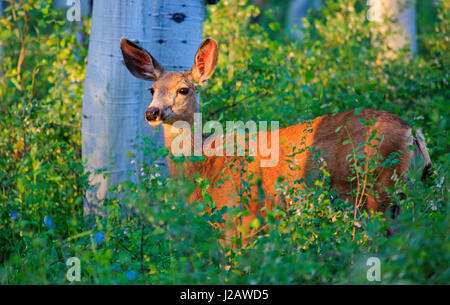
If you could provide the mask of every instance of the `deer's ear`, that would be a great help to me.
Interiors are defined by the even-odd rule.
[[[196,54],[194,64],[191,72],[193,79],[202,85],[207,81],[213,73],[216,67],[218,60],[218,45],[216,41],[212,38],[208,38],[203,41]]]
[[[120,39],[120,46],[125,64],[128,69],[135,77],[146,80],[151,81],[155,81],[161,76],[164,71],[162,67],[146,50],[134,43],[124,38]]]

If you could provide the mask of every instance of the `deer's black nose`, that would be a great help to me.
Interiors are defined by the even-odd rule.
[[[152,121],[159,120],[161,117],[161,110],[157,108],[151,107],[147,109],[145,113],[145,119],[148,121]]]

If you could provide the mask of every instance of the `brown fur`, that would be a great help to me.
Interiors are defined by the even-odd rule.
[[[348,179],[351,175],[351,170],[346,157],[353,153],[351,144],[341,145],[348,137],[343,127],[336,133],[337,128],[347,123],[349,132],[356,146],[360,142],[368,140],[367,136],[370,127],[360,124],[357,119],[370,120],[375,117],[376,123],[374,127],[382,139],[377,147],[384,159],[394,152],[402,152],[399,157],[399,162],[391,168],[385,168],[379,175],[377,191],[378,199],[370,195],[367,205],[367,209],[385,212],[390,203],[385,191],[396,182],[392,178],[394,171],[402,178],[408,169],[413,155],[408,148],[408,135],[411,129],[407,124],[396,116],[384,111],[365,109],[359,115],[354,115],[354,111],[343,112],[335,115],[328,115],[317,118],[309,123],[294,125],[279,130],[280,146],[280,160],[277,167],[259,168],[260,157],[256,157],[254,161],[248,165],[248,172],[255,174],[254,181],[261,179],[261,186],[266,198],[262,204],[258,199],[258,187],[253,187],[251,196],[252,200],[249,207],[250,214],[242,218],[242,223],[247,229],[252,219],[261,211],[264,205],[270,210],[274,204],[279,205],[283,203],[273,196],[278,192],[274,188],[276,180],[280,177],[285,177],[292,186],[294,180],[303,178],[307,180],[315,161],[312,153],[308,150],[295,156],[296,162],[299,169],[293,171],[289,166],[293,147],[313,147],[317,150],[321,150],[321,155],[330,174],[330,186],[337,190],[340,197],[350,199],[348,193],[357,186],[351,184]],[[224,181],[220,188],[212,187],[207,191],[219,207],[236,205],[239,201],[237,190],[241,178],[236,171],[225,170],[222,176],[218,175],[232,157],[210,157],[203,163],[187,165],[183,172],[191,174],[197,173],[215,184],[223,177],[232,178]],[[189,201],[202,200],[201,191],[196,189]],[[373,151],[366,151],[367,156]]]

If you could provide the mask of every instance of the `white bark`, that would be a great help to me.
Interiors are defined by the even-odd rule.
[[[202,41],[203,24],[205,16],[204,0],[154,0],[153,5],[151,34],[152,40],[149,51],[163,66],[167,70],[190,70],[193,64],[195,54]]]
[[[146,89],[152,84],[137,79],[128,72],[123,62],[119,44],[120,38],[124,37],[137,42],[146,49],[168,70],[190,70],[194,61],[195,53],[202,40],[202,31],[205,12],[203,0],[124,0],[118,1],[94,0],[92,23],[84,91],[82,121],[83,160],[87,160],[86,169],[91,172],[90,183],[94,186],[87,191],[85,203],[85,213],[96,213],[107,195],[108,187],[129,179],[128,174],[134,170],[134,165],[126,155],[127,151],[134,154],[137,144],[136,139],[137,135],[150,136],[162,146],[162,131],[156,136],[144,119],[145,110],[150,103],[151,96]],[[95,171],[104,168],[109,175],[106,179],[103,174],[96,174]]]
[[[409,45],[411,52],[413,53],[417,51],[415,14],[415,0],[368,0],[368,4],[371,6],[368,14],[369,20],[379,23],[379,24],[376,30],[383,34],[387,34],[384,44],[386,48],[385,57],[393,57],[399,49]]]
[[[144,125],[144,115],[150,96],[145,89],[148,84],[133,77],[127,70],[123,62],[119,42],[122,37],[137,41],[150,41],[150,33],[144,30],[144,24],[148,25],[145,14],[151,1],[133,0],[110,1],[106,0],[94,0],[93,13],[84,91],[82,121],[82,154],[83,160],[87,159],[86,170],[91,172],[89,180],[94,187],[87,191],[85,205],[85,213],[96,213],[107,194],[108,187],[122,182],[128,178],[128,174],[135,168],[126,152],[135,153],[138,135],[149,135],[150,129]],[[103,174],[94,173],[100,169],[105,169],[110,176],[106,179]]]

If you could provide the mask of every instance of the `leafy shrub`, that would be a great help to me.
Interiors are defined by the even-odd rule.
[[[47,229],[52,228],[52,236],[65,237],[76,232],[82,228],[83,220],[80,210],[85,182],[84,170],[80,161],[81,153],[80,125],[82,82],[84,77],[84,62],[81,58],[86,55],[86,50],[78,44],[74,36],[70,34],[72,29],[63,22],[60,14],[51,8],[49,0],[16,2],[6,8],[1,22],[2,26],[0,30],[2,58],[0,69],[0,97],[2,105],[0,128],[0,186],[1,190],[0,211],[1,226],[0,237],[0,262],[4,263],[12,255],[19,261],[32,243],[49,233]]]
[[[439,18],[431,32],[423,31],[419,37],[420,53],[410,59],[404,54],[395,59],[379,61],[381,51],[374,42],[370,23],[365,18],[365,1],[327,1],[323,8],[309,17],[302,42],[283,35],[271,12],[264,18],[262,27],[253,21],[259,10],[244,1],[223,1],[209,8],[210,17],[205,24],[205,35],[215,37],[220,43],[221,54],[218,68],[208,87],[202,91],[202,111],[206,119],[231,120],[279,120],[282,127],[304,121],[323,114],[358,108],[369,107],[391,111],[423,131],[434,162],[432,177],[423,183],[413,171],[390,192],[391,200],[401,207],[397,220],[368,213],[361,204],[356,214],[353,204],[337,198],[329,185],[329,175],[318,151],[316,175],[307,180],[304,188],[287,184],[282,178],[276,183],[282,195],[292,200],[292,205],[275,208],[252,224],[261,231],[248,245],[231,250],[219,242],[220,232],[208,224],[221,221],[224,211],[215,209],[210,199],[187,206],[186,199],[193,188],[193,183],[161,175],[155,163],[136,164],[136,182],[127,181],[110,189],[115,197],[106,201],[104,213],[92,218],[85,218],[82,213],[83,195],[87,182],[81,159],[80,119],[86,48],[78,42],[60,13],[50,9],[50,1],[27,0],[7,8],[1,21],[0,36],[3,59],[0,65],[0,169],[0,283],[66,283],[67,259],[76,255],[82,262],[82,283],[220,284],[366,283],[367,257],[376,256],[382,261],[382,283],[449,283],[448,196],[448,166],[449,136],[443,131],[448,129],[448,70],[449,1],[441,1],[436,11]],[[144,154],[166,156],[168,151],[154,147],[149,139],[141,139]],[[356,162],[354,170],[361,175],[369,175]],[[204,191],[210,182],[198,180]],[[82,30],[87,34],[89,25],[87,20]],[[238,217],[243,210],[230,209]],[[212,213],[201,213],[208,205]],[[388,230],[396,233],[387,238]]]

